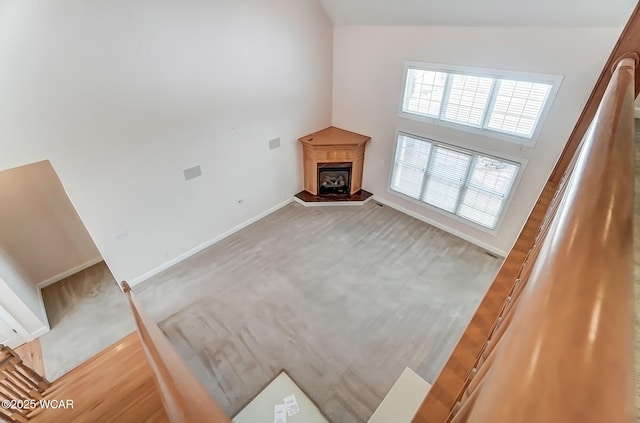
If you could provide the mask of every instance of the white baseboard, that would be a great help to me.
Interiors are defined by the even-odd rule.
[[[306,202],[294,196],[294,201],[306,207],[325,207],[330,206],[328,207],[335,206],[362,206],[374,198],[371,196],[366,199],[362,201],[338,201],[316,202]]]
[[[378,202],[424,222],[445,231],[480,247],[490,252],[498,255],[505,258],[508,252],[497,248],[459,231],[453,229],[437,221],[431,219],[384,199],[378,197],[374,195],[374,200]]]
[[[98,256],[70,269],[53,276],[43,281],[38,283],[37,286],[40,289],[57,282],[83,270],[96,264],[104,260],[102,257]]]
[[[634,117],[636,118],[640,118],[640,107],[635,107],[634,110]]]
[[[50,330],[50,328],[46,326],[44,326],[32,332],[30,335],[35,339],[49,332]]]
[[[289,199],[265,211],[221,234],[201,244],[186,252],[151,270],[127,282],[132,287],[144,281],[176,264],[214,244],[224,239],[242,229],[291,203],[294,199]]]

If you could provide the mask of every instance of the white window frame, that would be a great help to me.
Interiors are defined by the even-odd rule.
[[[535,145],[551,108],[564,77],[559,75],[510,71],[482,68],[440,64],[414,61],[406,61],[405,65],[398,112],[399,117],[450,128],[531,147]],[[551,84],[551,88],[542,110],[535,125],[534,130],[530,138],[516,134],[482,127],[470,126],[420,114],[404,111],[408,74],[409,69],[416,69],[429,71],[450,73],[492,78],[496,80],[493,85],[495,90],[498,85],[498,79],[508,79],[527,82]],[[485,121],[487,120],[495,100],[495,92],[493,92],[488,101],[484,116]],[[447,92],[445,91],[442,108],[446,99]]]
[[[388,178],[387,188],[387,192],[404,199],[414,204],[424,207],[437,213],[492,235],[498,234],[516,191],[518,190],[519,184],[523,173],[528,162],[526,159],[511,156],[481,148],[475,147],[471,148],[467,145],[448,140],[436,140],[426,135],[417,133],[414,130],[396,129],[395,134],[395,140],[393,144],[393,157]],[[392,188],[394,168],[396,162],[397,146],[399,134],[426,141],[434,145],[441,145],[448,148],[474,154],[486,155],[501,160],[517,163],[519,167],[508,195],[504,202],[499,214],[494,228],[487,227],[425,202],[400,192],[396,191]]]

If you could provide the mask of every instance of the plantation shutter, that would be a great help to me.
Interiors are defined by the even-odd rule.
[[[503,132],[512,133],[528,137],[532,136],[543,109],[545,103],[551,90],[552,86],[548,84],[501,79],[498,83],[498,90],[494,104],[490,112],[487,128]]]
[[[449,91],[441,119],[461,124],[478,127],[482,126],[485,112],[493,86],[494,79],[485,77],[456,74],[451,74]]]

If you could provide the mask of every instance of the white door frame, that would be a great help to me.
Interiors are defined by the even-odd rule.
[[[13,328],[24,341],[28,342],[34,339],[28,331],[0,304],[0,319],[4,321]]]

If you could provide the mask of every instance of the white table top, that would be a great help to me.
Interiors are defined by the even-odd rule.
[[[233,423],[274,423],[274,406],[277,404],[284,404],[283,399],[289,395],[294,394],[298,404],[299,412],[291,416],[287,416],[286,423],[330,423],[315,405],[285,372],[283,371],[246,406],[232,420]]]

